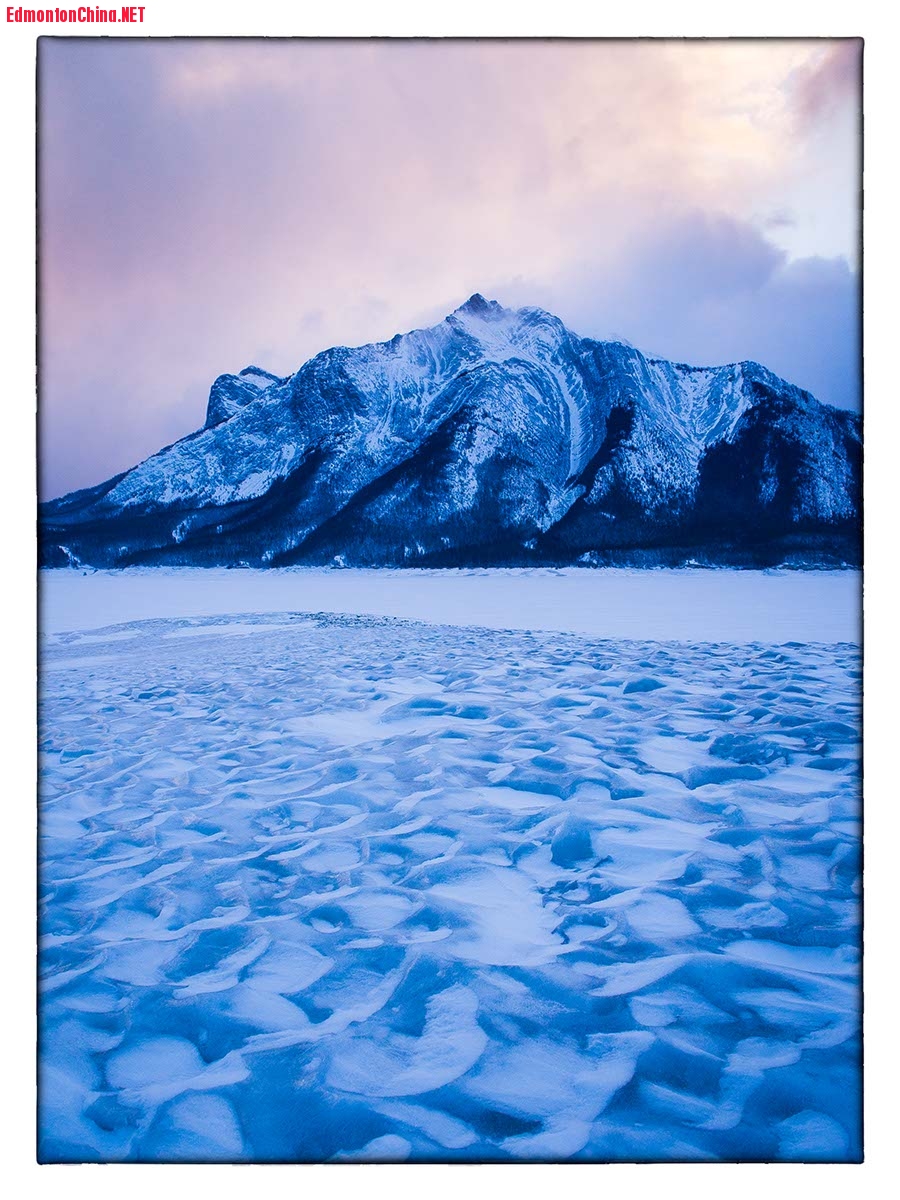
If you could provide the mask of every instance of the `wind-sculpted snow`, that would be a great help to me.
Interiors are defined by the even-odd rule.
[[[477,294],[436,326],[358,348],[337,347],[320,353],[284,380],[256,366],[214,380],[203,427],[108,482],[42,506],[42,563],[51,566],[328,564],[449,566],[563,564],[581,560],[641,566],[702,562],[768,567],[786,561],[840,566],[859,558],[860,429],[858,416],[826,407],[754,362],[697,368],[647,357],[631,346],[579,337],[541,308],[510,310]]]
[[[43,1160],[484,1160],[859,1159],[859,880],[858,647],[842,644],[676,644],[427,625],[386,619],[268,612],[263,616],[153,620],[46,638],[42,674],[40,1148]]]

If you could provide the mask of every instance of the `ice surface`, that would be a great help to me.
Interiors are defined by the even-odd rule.
[[[227,615],[144,620],[129,578],[67,635],[57,619],[45,640],[41,697],[41,1156],[46,1160],[181,1160],[854,1159],[859,1157],[859,648],[847,642],[684,642],[589,638],[570,632],[505,631],[343,615],[296,616],[273,606],[280,589],[313,576],[280,573],[260,610]],[[69,600],[86,603],[99,577],[75,575]],[[110,607],[127,620],[103,629]]]
[[[43,570],[40,574],[41,626],[45,633],[85,630],[143,619],[253,613],[315,612],[359,613],[457,625],[462,623],[497,629],[527,629],[577,633],[593,637],[703,641],[859,642],[861,587],[858,571],[563,569],[424,570],[295,568],[272,570],[165,568],[140,568],[114,571]],[[638,663],[632,675],[619,682],[628,688],[648,676]]]

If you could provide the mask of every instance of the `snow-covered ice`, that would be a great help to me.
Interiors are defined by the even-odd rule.
[[[326,612],[387,616],[444,624],[570,632],[594,637],[699,641],[856,642],[860,639],[861,574],[855,571],[680,569],[495,568],[450,570],[362,568],[207,569],[154,567],[109,571],[45,570],[40,573],[40,626],[48,633],[87,629],[150,618],[237,615],[245,613]]]
[[[274,607],[278,583],[254,612],[228,589],[243,573],[226,571],[215,617],[188,610],[150,618],[128,580],[149,584],[147,606],[201,596],[193,575],[73,576],[64,586],[45,579],[41,707],[41,892],[40,1156],[45,1160],[484,1160],[859,1159],[859,648],[850,637],[710,637],[662,641],[554,630],[498,629],[451,624]]]

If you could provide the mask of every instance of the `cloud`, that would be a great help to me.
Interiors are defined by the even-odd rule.
[[[647,353],[703,366],[754,359],[829,404],[854,410],[860,407],[859,279],[844,259],[815,257],[793,260],[751,225],[725,216],[694,213],[658,230],[638,244],[625,246],[618,261],[600,274],[586,264],[575,273],[560,277],[544,292],[544,303],[581,333],[599,337],[624,338]],[[498,287],[515,303],[523,303],[528,284],[521,280]]]
[[[836,107],[850,99],[858,106],[861,77],[863,41],[860,37],[825,43],[818,54],[797,68],[790,80],[790,88],[796,113],[802,123],[813,124],[833,113]]]

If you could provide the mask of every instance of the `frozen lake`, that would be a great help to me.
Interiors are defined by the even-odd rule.
[[[370,570],[43,572],[40,793],[41,1161],[858,1160],[860,1152],[860,669],[857,574],[713,571],[374,571]]]
[[[181,618],[251,613],[312,612],[389,616],[438,624],[573,633],[599,638],[627,638],[711,642],[859,642],[861,580],[857,571],[793,571],[578,569],[399,570],[304,568],[265,571],[246,569],[142,569],[117,571],[52,570],[40,572],[42,630],[47,633],[88,629],[149,618]]]
[[[432,626],[378,618],[281,616],[157,621],[48,639],[42,690],[42,1156],[57,1159],[722,1159],[852,1159],[858,1155],[859,1011],[858,651],[850,646],[682,645]]]

